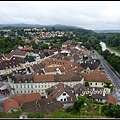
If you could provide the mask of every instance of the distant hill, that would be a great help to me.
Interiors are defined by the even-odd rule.
[[[32,24],[0,24],[0,28],[5,27],[11,27],[9,26],[16,27],[32,27],[41,28],[45,27],[46,28],[50,28],[54,27],[56,29],[67,29],[65,28],[70,29],[85,29],[81,27],[72,26],[68,26],[59,24],[53,25],[46,25]]]
[[[93,30],[94,32],[99,33],[120,33],[120,30]]]

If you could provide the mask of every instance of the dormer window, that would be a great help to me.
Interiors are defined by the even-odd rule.
[[[27,80],[25,80],[25,83],[27,83]]]
[[[21,81],[18,82],[21,83]]]

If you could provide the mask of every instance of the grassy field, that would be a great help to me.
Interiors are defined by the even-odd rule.
[[[120,55],[120,49],[119,49],[115,47],[112,47],[108,46],[106,47],[113,51],[118,52]]]

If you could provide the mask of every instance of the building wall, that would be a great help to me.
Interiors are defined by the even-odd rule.
[[[95,99],[96,101],[105,103],[107,100],[105,99]]]
[[[10,79],[9,81],[9,85],[10,84],[12,88],[15,88],[15,92],[13,91],[12,90],[12,94],[23,94],[24,93],[25,94],[34,92],[38,92],[42,95],[40,96],[47,96],[46,92],[44,91],[47,89],[59,83],[61,82],[42,82],[44,83],[40,82],[42,83],[11,83]],[[80,80],[82,81],[70,82],[62,82],[60,83],[62,83],[71,87],[72,87],[77,84],[79,83],[83,84],[84,79]]]
[[[57,99],[56,97],[57,101],[64,101],[62,102],[67,101],[67,97],[69,97],[69,95],[65,92],[63,92]],[[58,90],[58,92],[59,92],[59,91]],[[66,95],[63,95],[64,94]]]
[[[104,86],[104,82],[89,82],[91,88],[92,87],[103,87]]]
[[[9,68],[11,69],[6,69],[2,70],[2,74],[8,74],[12,73],[12,71],[14,71],[22,69],[22,66],[17,66],[19,67]],[[4,73],[3,72],[4,70]]]

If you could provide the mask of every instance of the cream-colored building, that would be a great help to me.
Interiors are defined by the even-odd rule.
[[[82,75],[78,74],[74,74],[60,75],[48,75],[50,74],[46,75],[45,74],[41,75],[36,75],[31,74],[27,75],[15,75],[15,76],[10,78],[9,76],[9,83],[14,90],[11,91],[13,95],[14,94],[21,94],[25,93],[23,94],[39,92],[41,95],[42,96],[46,97],[46,94],[45,89],[49,89],[48,88],[53,86],[59,83],[62,83],[71,87],[72,87],[77,84],[79,83],[83,84],[84,83],[84,79]]]

